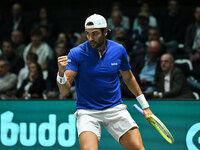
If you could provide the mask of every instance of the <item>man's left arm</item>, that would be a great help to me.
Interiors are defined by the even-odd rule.
[[[144,115],[147,120],[147,118],[148,116],[152,114],[152,113],[149,107],[148,103],[145,98],[135,78],[132,72],[130,71],[132,70],[124,71],[120,70],[120,72],[124,81],[128,88],[136,97],[136,98],[142,107],[144,111]]]

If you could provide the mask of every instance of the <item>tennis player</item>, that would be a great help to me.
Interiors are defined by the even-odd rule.
[[[85,22],[85,30],[88,41],[70,50],[69,56],[62,56],[58,58],[58,66],[57,83],[61,94],[67,94],[74,80],[77,94],[75,118],[77,118],[77,127],[80,146],[82,150],[98,150],[98,143],[101,137],[101,126],[103,125],[112,136],[127,150],[144,150],[142,139],[137,125],[130,115],[122,101],[120,87],[120,80],[118,74],[119,70],[127,86],[137,99],[144,111],[145,118],[152,113],[146,100],[139,87],[137,82],[130,69],[131,69],[127,57],[126,49],[121,45],[105,38],[108,33],[107,23],[104,17],[98,14],[94,14],[87,18]]]

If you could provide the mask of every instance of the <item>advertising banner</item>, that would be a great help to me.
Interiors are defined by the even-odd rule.
[[[79,145],[76,127],[76,120],[73,115],[75,111],[75,101],[71,100],[61,101],[57,100],[51,101],[41,101],[0,101],[0,150],[73,150],[80,150]],[[143,116],[133,109],[133,104],[139,104],[134,100],[125,101],[124,102],[127,106],[127,108],[131,115],[138,125],[143,141],[144,145],[147,150],[200,150],[200,101],[150,101],[151,111],[165,124],[172,134],[174,136],[175,142],[172,144],[167,143],[163,137],[159,134],[155,128],[148,123]],[[102,133],[99,145],[99,150],[123,150],[123,148],[102,126]]]

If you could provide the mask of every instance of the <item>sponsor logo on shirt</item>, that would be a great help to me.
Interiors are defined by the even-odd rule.
[[[115,66],[119,64],[117,63],[111,63],[111,66]]]

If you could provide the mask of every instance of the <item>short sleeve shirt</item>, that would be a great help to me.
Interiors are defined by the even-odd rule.
[[[131,69],[130,65],[128,61],[127,52],[123,46],[113,41],[107,40],[107,47],[105,52],[101,58],[97,49],[92,49],[88,41],[70,50],[68,57],[68,64],[65,70],[72,70],[78,73],[77,74],[74,80],[75,81],[76,93],[77,94],[76,107],[78,109],[96,109],[98,110],[110,108],[122,103],[121,96],[119,73],[118,70],[127,71]]]

